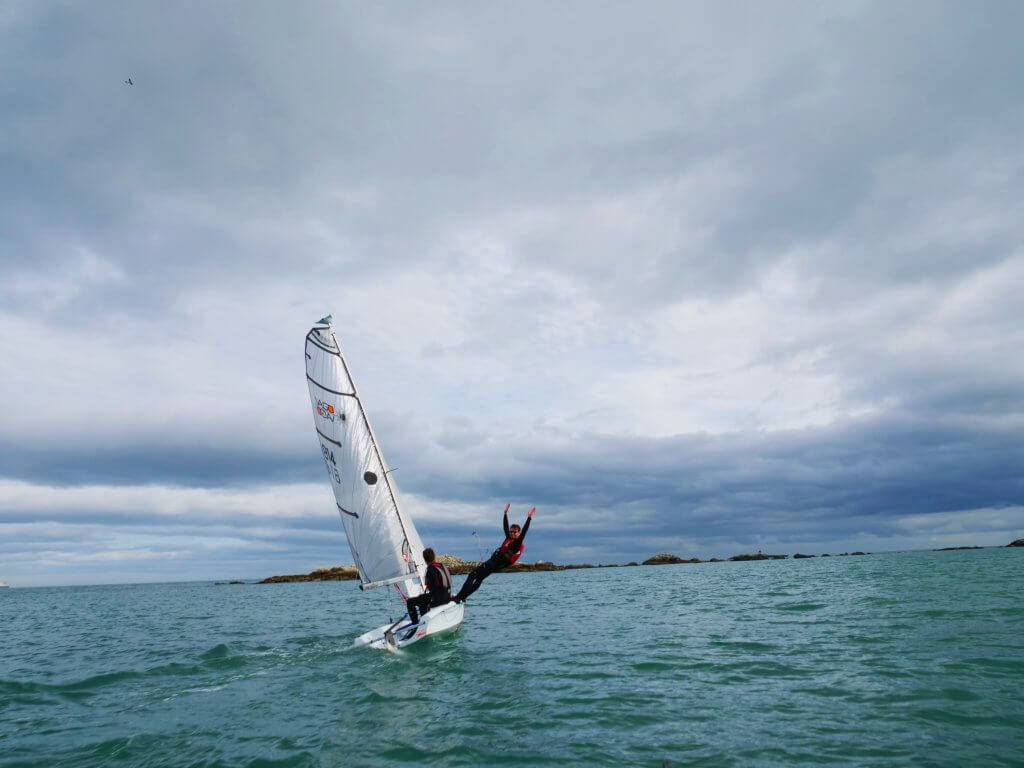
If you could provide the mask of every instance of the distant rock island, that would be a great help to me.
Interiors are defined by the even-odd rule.
[[[726,561],[717,558],[705,560],[695,557],[685,559],[670,553],[659,553],[639,563],[634,561],[622,564],[602,564],[596,565],[588,563],[563,565],[539,560],[533,563],[518,563],[501,571],[505,573],[515,573],[559,571],[583,569],[679,564],[717,563]],[[318,569],[306,574],[272,576],[262,580],[259,584],[302,582],[358,580],[358,572],[354,566],[337,566]],[[447,566],[452,575],[464,575],[470,573],[480,562],[468,561],[452,555],[439,555],[438,560]],[[733,555],[728,560],[734,562],[788,559],[788,554],[767,554],[760,552]],[[941,551],[984,549],[978,546],[959,546],[932,550]],[[837,556],[858,556],[871,555],[869,551],[842,552]],[[795,553],[792,559],[805,559],[818,557],[812,554]],[[1011,547],[1024,547],[1024,539],[1017,539],[1006,546]],[[832,557],[827,552],[819,557]]]
[[[284,575],[274,576],[261,580],[260,584],[323,581],[341,581],[358,579],[358,572],[354,566],[341,566],[335,567],[318,569],[306,574]]]
[[[306,574],[282,575],[269,577],[258,583],[262,584],[298,582],[355,580],[359,578],[355,566],[342,566],[318,569]],[[578,564],[560,565],[544,561],[537,561],[533,563],[518,563],[502,572],[514,572],[557,571],[592,568],[619,567],[618,565],[606,565]],[[475,561],[467,561],[452,555],[439,555],[438,560],[446,565],[452,575],[467,575],[480,563]],[[634,562],[626,565],[636,566],[638,564]]]
[[[698,558],[693,558],[685,560],[673,554],[665,553],[660,553],[646,560],[641,564],[646,565],[677,564],[684,563],[696,563],[703,562]]]
[[[257,583],[263,584],[323,581],[342,581],[358,579],[358,573],[354,566],[338,566],[318,569],[306,574],[279,575],[266,578]],[[539,560],[533,563],[517,563],[501,572],[506,573],[518,573],[558,571],[601,568],[632,567],[641,565],[634,561],[622,564],[556,564],[552,562]],[[724,561],[717,558],[705,560],[696,557],[685,559],[669,553],[660,553],[644,561],[642,565],[693,564]],[[467,575],[480,563],[476,561],[467,561],[452,555],[438,555],[438,560],[446,565],[452,575]],[[731,561],[786,559],[788,555],[769,555],[758,553],[756,554],[742,554],[731,557]],[[862,552],[842,554],[866,554]]]

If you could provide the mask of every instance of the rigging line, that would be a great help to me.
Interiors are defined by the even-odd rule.
[[[394,622],[394,626],[405,620],[407,609],[407,604],[397,596],[391,590],[385,590],[388,596],[385,601],[390,604],[394,601],[398,600],[398,611],[400,618]]]

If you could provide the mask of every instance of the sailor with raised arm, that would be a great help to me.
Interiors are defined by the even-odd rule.
[[[522,528],[517,524],[508,525],[508,511],[511,505],[507,503],[503,516],[503,527],[505,534],[505,540],[492,554],[490,558],[476,567],[467,577],[458,594],[455,598],[455,602],[459,603],[464,602],[471,594],[477,590],[484,579],[492,573],[512,565],[520,558],[524,550],[523,541],[528,530],[536,509],[535,507],[530,509],[526,523]]]

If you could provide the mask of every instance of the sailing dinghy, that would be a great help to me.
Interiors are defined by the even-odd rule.
[[[357,390],[335,335],[332,318],[328,315],[311,328],[305,339],[305,364],[315,428],[325,466],[363,590],[395,585],[405,598],[422,594],[425,588],[426,564],[422,557],[423,544],[409,516],[400,510],[395,488]],[[434,608],[422,615],[418,624],[412,625],[407,617],[361,634],[353,643],[393,651],[434,634],[457,630],[464,617],[465,605],[451,602]]]

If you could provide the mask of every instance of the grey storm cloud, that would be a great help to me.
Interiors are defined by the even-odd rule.
[[[293,453],[237,447],[206,445],[204,436],[197,434],[192,445],[174,445],[164,441],[150,443],[136,442],[126,445],[96,445],[83,453],[78,443],[62,448],[8,444],[0,446],[0,454],[7,475],[37,482],[44,482],[59,486],[89,484],[139,484],[156,483],[194,487],[216,487],[255,483],[292,483],[321,480],[322,468],[315,462],[316,452]]]
[[[742,524],[784,524],[835,529],[847,518],[875,517],[883,527],[887,517],[938,513],[995,505],[1024,505],[1024,448],[1015,429],[888,419],[849,426],[756,435],[693,436],[627,439],[595,434],[551,438],[541,434],[474,445],[471,463],[456,449],[457,463],[450,461],[452,449],[397,439],[390,441],[407,449],[393,452],[400,489],[440,506],[461,501],[512,499],[569,508],[604,510],[631,508],[630,525],[640,532],[663,537],[681,529],[712,536]],[[198,453],[186,458],[153,445],[129,456],[120,453],[79,460],[72,483],[153,484],[199,487],[261,484],[278,480],[315,483],[323,479],[313,451],[282,457],[258,457],[240,450],[230,454]],[[93,523],[127,519],[145,525],[145,509],[114,514],[95,509],[88,516]],[[593,533],[585,519],[576,530],[555,534],[581,541]],[[23,470],[22,477],[47,480],[46,462],[40,461],[38,476]],[[33,519],[8,508],[2,518],[9,522]],[[323,517],[310,513],[313,521],[334,521],[325,500]],[[184,511],[180,522],[193,524],[201,521]],[[50,456],[48,461],[75,462],[74,456]],[[75,519],[79,511],[50,515]]]
[[[150,302],[200,280],[226,285],[245,272],[268,278],[300,262],[357,263],[362,271],[395,268],[419,253],[418,245],[451,227],[509,212],[598,200],[695,177],[692,196],[666,190],[665,215],[689,219],[707,234],[698,250],[670,232],[655,251],[625,256],[557,226],[528,236],[523,257],[546,262],[604,290],[680,293],[733,290],[780,250],[834,236],[856,247],[860,276],[890,282],[892,250],[874,248],[880,232],[915,220],[944,189],[909,185],[897,199],[878,198],[884,173],[918,175],[972,142],[981,143],[981,162],[1008,150],[1021,127],[1020,87],[1024,60],[1015,36],[1022,12],[1013,4],[995,5],[982,15],[954,4],[853,9],[763,5],[749,12],[672,4],[621,11],[578,5],[459,12],[456,5],[404,10],[401,25],[383,9],[362,12],[350,5],[212,7],[147,5],[117,9],[22,5],[6,28],[4,95],[8,138],[0,150],[13,207],[6,207],[7,267],[32,258],[58,269],[68,245],[87,241],[132,275],[131,288],[112,289],[121,303],[140,295]],[[1005,222],[982,245],[936,259],[934,246],[899,259],[906,280],[1007,255]],[[993,198],[1020,188],[1019,172],[987,181]],[[937,180],[971,193],[974,182],[960,168]],[[707,163],[719,163],[729,174],[717,183],[697,173]],[[599,252],[582,256],[571,244],[581,239]],[[134,74],[136,86],[123,86],[124,73]]]
[[[928,420],[887,418],[847,425],[760,434],[696,435],[665,438],[622,438],[594,433],[547,441],[540,435],[511,444],[506,441],[473,447],[475,460],[456,475],[442,471],[449,463],[442,458],[420,464],[433,472],[415,473],[410,485],[418,494],[437,497],[545,499],[554,504],[610,510],[622,505],[646,505],[651,518],[642,522],[666,533],[692,517],[694,534],[710,525],[727,527],[736,524],[736,517],[784,519],[798,516],[804,524],[832,525],[848,515],[881,517],[947,512],[990,505],[1012,506],[1024,503],[1024,480],[1020,472],[1024,449],[1016,427],[992,426],[982,429],[955,423],[935,423]],[[734,514],[714,522],[701,517],[701,509],[731,510]],[[397,461],[413,464],[412,457],[400,455]]]
[[[124,8],[52,3],[13,3],[0,13],[0,349],[3,359],[0,479],[54,494],[52,510],[18,485],[4,486],[0,524],[10,526],[6,557],[65,540],[53,563],[78,563],[71,525],[93,526],[88,541],[100,549],[104,530],[147,553],[159,529],[186,559],[187,538],[217,540],[246,568],[245,543],[292,542],[274,555],[281,568],[304,561],[305,530],[321,530],[319,498],[287,491],[323,483],[299,368],[298,339],[315,318],[332,311],[400,487],[425,511],[430,535],[455,549],[505,501],[542,506],[551,513],[530,551],[549,557],[634,557],[655,546],[738,547],[757,531],[781,541],[835,543],[863,534],[903,542],[990,531],[1022,525],[1023,289],[1024,75],[1020,3],[762,3],[748,7],[691,3],[368,6],[356,3],[135,4]],[[131,496],[112,509],[64,495],[88,487],[161,490],[161,516]],[[273,497],[257,516],[244,516],[255,488]],[[262,527],[277,502],[291,510],[270,535]],[[233,539],[217,526],[225,513],[238,516]]]

